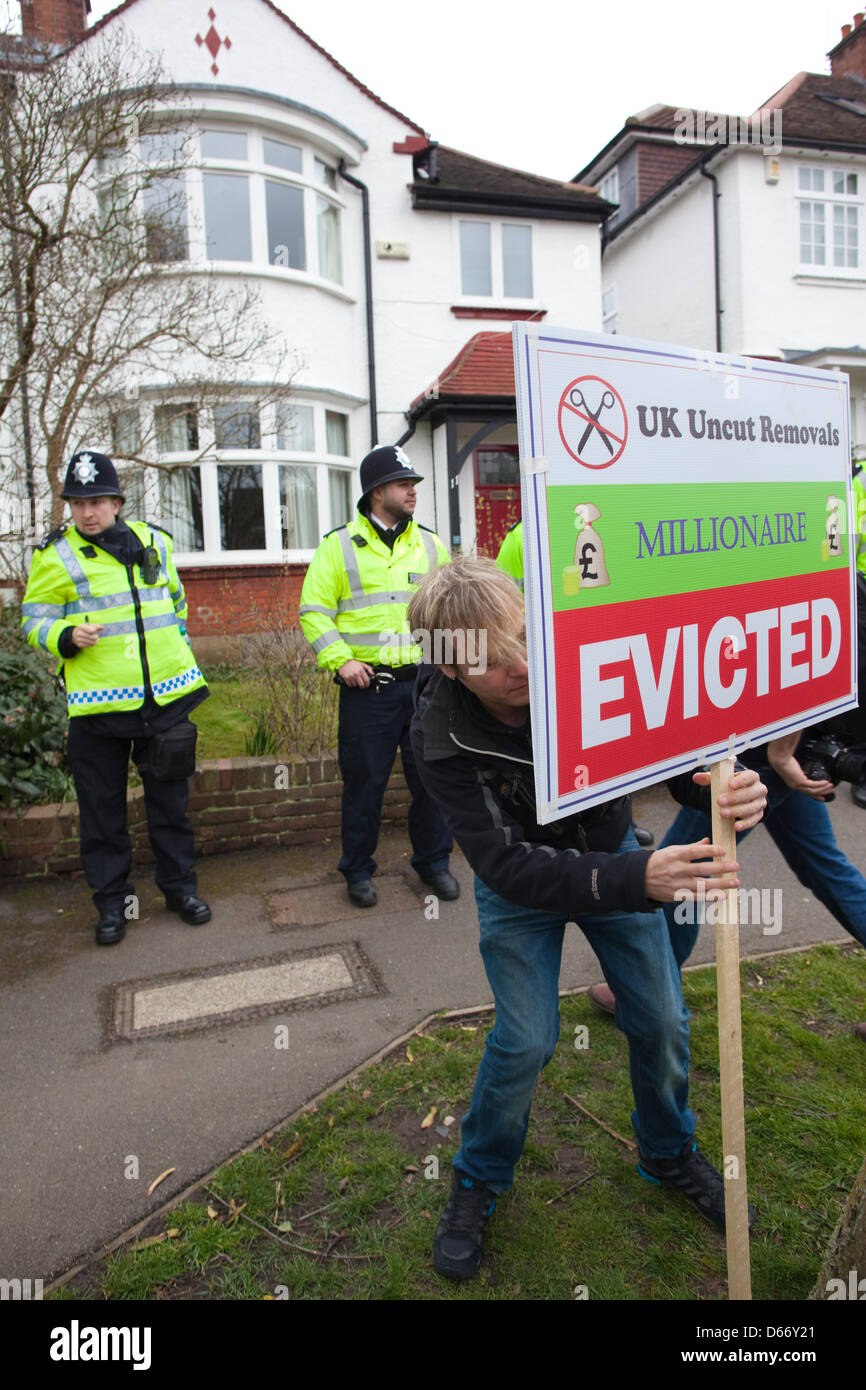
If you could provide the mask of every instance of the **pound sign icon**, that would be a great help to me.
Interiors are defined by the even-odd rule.
[[[579,562],[581,573],[581,581],[583,582],[588,580],[597,581],[599,576],[593,567],[593,557],[596,551],[596,546],[590,541],[586,541],[581,548]]]

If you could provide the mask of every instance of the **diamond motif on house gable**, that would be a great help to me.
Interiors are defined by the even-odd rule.
[[[218,75],[219,70],[216,59],[222,45],[227,49],[231,49],[231,41],[229,37],[221,38],[214,27],[216,12],[212,8],[207,11],[211,24],[203,39],[198,32],[195,37],[195,42],[200,46],[206,46],[213,60],[211,70],[214,76]]]

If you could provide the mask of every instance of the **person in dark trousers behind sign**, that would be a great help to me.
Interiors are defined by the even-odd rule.
[[[824,799],[834,791],[833,782],[809,780],[795,755],[803,735],[797,732],[758,748],[746,750],[740,757],[753,766],[768,788],[768,809],[764,824],[796,878],[821,902],[847,932],[866,948],[866,878],[839,847]],[[678,921],[673,906],[664,905],[675,959],[680,969],[693,951],[701,924],[697,920]],[[683,806],[662,841],[661,849],[687,838],[706,836],[710,822],[703,812]],[[596,1004],[606,1012],[613,1013],[615,998],[608,990]],[[866,1022],[854,1025],[854,1032],[866,1042]],[[594,986],[597,996],[605,988]]]
[[[483,962],[495,998],[496,1021],[487,1041],[453,1167],[452,1193],[434,1240],[434,1267],[447,1278],[464,1279],[474,1274],[482,1259],[482,1231],[499,1195],[510,1188],[525,1141],[532,1097],[539,1074],[554,1052],[559,1028],[558,981],[565,925],[577,921],[618,993],[621,1024],[628,1038],[640,1176],[682,1192],[713,1224],[724,1227],[723,1178],[696,1146],[694,1115],[688,1106],[688,1018],[665,919],[658,905],[684,889],[696,894],[702,878],[711,897],[737,884],[737,863],[725,861],[723,849],[702,842],[641,851],[631,831],[631,805],[627,796],[545,826],[538,825],[535,800],[523,603],[513,581],[488,560],[465,558],[428,576],[408,607],[412,630],[487,631],[487,666],[426,668],[419,677],[411,737],[420,776],[474,870]],[[736,773],[718,804],[739,830],[760,821],[767,791],[753,770]],[[709,772],[669,783],[679,798],[708,805]]]

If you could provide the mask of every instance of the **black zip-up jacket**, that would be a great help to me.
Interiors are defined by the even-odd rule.
[[[506,726],[490,714],[475,695],[434,668],[424,667],[419,674],[410,739],[421,779],[476,874],[492,891],[521,906],[562,913],[567,920],[607,911],[648,911],[657,906],[646,898],[645,873],[650,850],[616,854],[631,822],[631,797],[625,796],[543,826],[537,822],[530,722],[517,729]],[[667,782],[678,802],[706,811],[710,809],[709,789],[697,787],[688,773]]]

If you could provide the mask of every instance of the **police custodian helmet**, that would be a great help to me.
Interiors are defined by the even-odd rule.
[[[422,481],[423,477],[414,470],[408,457],[399,446],[387,445],[377,447],[365,456],[360,466],[360,478],[362,490],[362,496],[358,504],[375,488],[393,481]]]
[[[89,497],[116,496],[123,501],[124,497],[113,462],[110,457],[92,450],[82,450],[73,455],[68,466],[65,482],[61,497],[65,499],[85,499]]]

